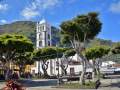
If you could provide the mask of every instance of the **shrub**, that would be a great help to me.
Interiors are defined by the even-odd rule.
[[[15,81],[11,80],[9,80],[6,82],[6,86],[1,90],[25,90],[25,88],[23,88],[23,86],[19,83]]]

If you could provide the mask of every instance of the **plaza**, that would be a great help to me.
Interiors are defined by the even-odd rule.
[[[49,79],[45,80],[47,79],[39,79],[37,80],[26,80],[22,81],[24,85],[25,87],[26,85],[26,90],[75,90],[73,89],[69,89],[59,88],[55,88],[55,87],[57,84],[57,80],[53,80]],[[120,86],[120,76],[109,76],[112,78],[106,79],[102,80],[104,79],[101,80],[102,85],[97,89],[91,89],[90,90],[119,90]],[[0,82],[0,88],[4,86],[5,86],[5,82]],[[76,90],[84,90],[84,89],[75,89]],[[89,89],[85,89],[86,90],[89,90]]]
[[[73,89],[80,90],[120,90],[120,29],[120,0],[0,0],[0,90],[75,90]]]

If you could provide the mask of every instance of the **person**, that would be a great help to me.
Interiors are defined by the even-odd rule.
[[[12,77],[14,80],[18,80],[19,78],[17,73],[15,71],[12,76]]]

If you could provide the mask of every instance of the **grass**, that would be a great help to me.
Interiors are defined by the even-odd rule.
[[[78,83],[66,83],[59,86],[58,87],[58,88],[62,88],[73,89],[95,89],[95,82],[90,82],[92,81],[85,83],[85,85],[82,85]]]

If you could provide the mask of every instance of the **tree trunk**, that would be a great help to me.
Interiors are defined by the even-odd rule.
[[[94,71],[94,75],[98,75],[97,76],[98,81],[100,79],[100,75],[99,66],[97,68],[96,63],[94,59],[93,63]]]
[[[10,70],[8,69],[6,69],[5,78],[5,80],[8,80],[9,78],[9,74]]]
[[[64,64],[61,60],[61,66],[60,64],[62,71],[62,76],[63,76],[67,75],[67,71],[68,65],[69,64],[65,65]]]
[[[99,81],[100,79],[100,73],[99,68],[96,68],[97,78]]]
[[[100,63],[98,63],[97,66],[97,68],[98,80],[100,80],[100,66],[99,68]]]
[[[71,43],[73,48],[75,49],[77,55],[79,60],[82,64],[83,69],[81,74],[80,77],[80,82],[83,86],[85,83],[85,76],[86,72],[87,60],[83,55],[82,52],[83,51],[85,50],[85,43],[86,39],[85,41],[86,37],[87,34],[85,32],[85,34],[83,42],[80,42],[78,34],[76,33],[74,33],[78,35],[74,35],[74,36],[73,40],[70,40]],[[76,40],[76,36],[77,37],[78,40]]]
[[[65,69],[61,67],[62,71],[62,76],[68,75],[67,74],[67,69]]]
[[[42,69],[44,70],[44,75],[47,76],[48,76],[47,70],[46,69]]]
[[[43,69],[44,77],[45,78],[47,78],[49,76],[47,72],[48,66],[48,62],[47,64],[45,60],[43,60],[42,69]]]
[[[6,65],[6,69],[5,76],[5,80],[9,80],[7,79],[11,78],[10,75],[10,62],[7,62]]]
[[[38,61],[38,78],[42,77],[41,76],[40,65],[40,61]]]
[[[19,66],[20,70],[19,71],[21,77],[24,73],[25,75],[25,65],[23,65]]]
[[[85,61],[82,61],[82,65],[83,69],[81,74],[80,77],[80,82],[83,86],[85,83],[85,76],[86,70]]]
[[[67,69],[65,69],[64,74],[67,75]]]
[[[20,76],[21,77],[23,73],[22,72],[22,68],[23,67],[19,66],[19,70]]]
[[[93,68],[92,77],[93,81],[95,81],[95,77],[96,71],[95,64],[95,60],[93,60]]]
[[[81,61],[82,67],[83,68],[82,72],[80,76],[80,84],[84,85],[85,83],[85,79],[86,67],[86,60],[83,55],[77,53],[78,56],[80,61]]]
[[[42,77],[47,78],[49,76],[47,72],[47,69],[43,67],[47,66],[45,64],[43,65],[42,66],[44,76]]]

